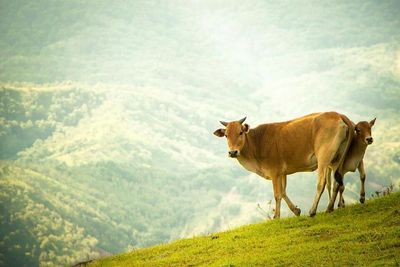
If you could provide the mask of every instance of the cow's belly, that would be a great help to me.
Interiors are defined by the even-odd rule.
[[[292,174],[298,172],[310,172],[314,171],[318,168],[318,164],[317,159],[314,153],[311,154],[306,156],[300,160],[298,160],[294,162],[289,161],[285,163],[285,173],[288,174]]]
[[[357,159],[353,159],[347,160],[347,158],[344,164],[344,171],[345,173],[350,172],[355,172],[359,165],[361,160],[361,158],[355,158]]]

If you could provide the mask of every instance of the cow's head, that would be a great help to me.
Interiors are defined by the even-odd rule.
[[[214,132],[214,135],[221,137],[226,137],[229,151],[228,152],[228,156],[234,158],[240,155],[240,152],[243,148],[245,144],[245,136],[249,129],[250,128],[248,124],[243,124],[246,118],[246,117],[238,121],[228,122],[221,121],[219,122],[227,128],[223,129],[219,129]]]
[[[376,118],[375,118],[369,122],[365,121],[358,122],[355,127],[355,133],[356,131],[357,138],[359,138],[363,141],[364,141],[366,145],[369,145],[373,143],[373,139],[371,133],[372,126],[374,125]]]

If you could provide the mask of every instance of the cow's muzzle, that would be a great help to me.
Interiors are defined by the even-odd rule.
[[[229,157],[236,158],[238,155],[238,150],[232,150],[228,152]]]
[[[365,139],[367,144],[369,145],[373,143],[373,138],[371,137],[369,137]]]

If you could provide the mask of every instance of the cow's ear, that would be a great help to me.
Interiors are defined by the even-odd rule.
[[[373,126],[376,120],[376,118],[375,118],[369,122],[371,128]]]
[[[247,133],[249,131],[250,127],[246,122],[244,125],[243,123],[242,129],[243,127],[243,131]]]
[[[214,132],[214,136],[215,135],[219,137],[224,137],[225,135],[225,129],[218,129]]]

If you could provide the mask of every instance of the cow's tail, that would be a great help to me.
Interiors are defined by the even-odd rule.
[[[346,142],[345,149],[343,154],[339,160],[338,166],[334,173],[334,177],[337,183],[341,186],[343,185],[343,164],[348,151],[352,140],[353,139],[354,125],[345,115],[341,114],[340,115],[343,121],[348,127],[346,135]]]
[[[326,185],[328,193],[329,199],[330,201],[331,199],[331,170],[329,167],[328,172],[328,173],[326,177],[327,181],[326,179]]]

